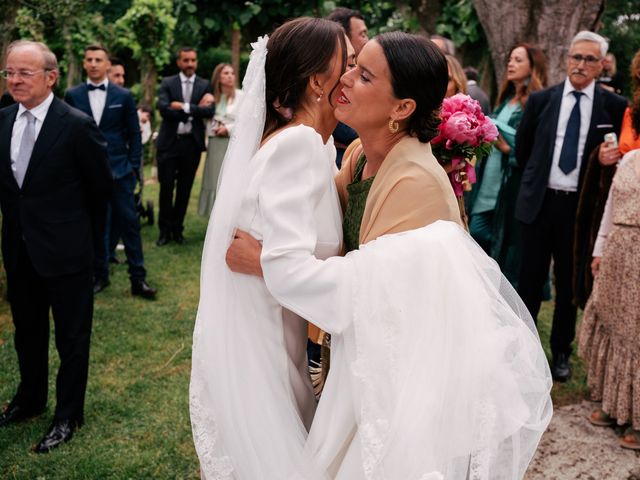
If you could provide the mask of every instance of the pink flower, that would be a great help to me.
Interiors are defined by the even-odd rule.
[[[461,111],[459,111],[452,114],[444,124],[443,135],[449,140],[458,144],[466,144],[474,147],[478,145],[478,137],[481,131],[478,131],[479,124],[475,118]]]
[[[490,119],[485,117],[481,125],[482,136],[483,142],[491,142],[495,141],[498,137],[498,131],[494,123]]]
[[[484,115],[478,102],[467,95],[457,94],[444,100],[441,109],[441,122],[438,128],[438,135],[431,141],[435,155],[442,164],[451,162],[452,170],[449,177],[456,196],[461,196],[464,191],[471,189],[471,184],[476,182],[474,163],[471,159],[477,155],[486,153],[488,145],[497,139],[498,133],[497,129],[491,120]]]

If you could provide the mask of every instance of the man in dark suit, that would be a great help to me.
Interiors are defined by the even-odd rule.
[[[483,114],[490,115],[491,111],[491,106],[489,98],[485,91],[478,85],[479,76],[478,71],[473,67],[469,66],[464,68],[464,72],[467,79],[467,83],[468,95],[472,98],[478,101],[481,107]]]
[[[108,253],[110,249],[109,233],[116,232],[122,238],[127,258],[132,294],[148,299],[154,299],[157,291],[146,282],[139,218],[137,214],[134,193],[135,186],[140,177],[142,146],[136,105],[131,92],[108,81],[107,74],[110,65],[108,54],[102,46],[90,45],[85,50],[83,65],[88,77],[87,82],[70,89],[65,96],[65,101],[93,118],[107,141],[108,158],[114,180],[114,187],[110,202],[106,232],[96,232],[96,256],[94,272],[94,293],[98,293],[109,285]]]
[[[183,47],[178,52],[177,64],[181,73],[164,79],[161,83],[158,100],[158,106],[163,120],[157,140],[157,152],[158,174],[160,184],[159,207],[159,223],[160,235],[156,245],[163,246],[172,239],[179,244],[183,243],[184,220],[195,175],[201,156],[201,152],[205,150],[205,128],[204,119],[211,118],[216,110],[213,104],[199,105],[205,93],[212,93],[210,83],[195,74],[197,66],[197,54],[193,48]]]
[[[519,164],[524,168],[515,215],[523,224],[523,255],[519,280],[519,293],[534,319],[538,316],[543,289],[552,256],[554,261],[556,300],[551,334],[552,374],[556,380],[566,381],[570,375],[571,344],[575,336],[576,308],[573,304],[572,279],[574,231],[578,198],[583,185],[584,172],[589,168],[611,168],[620,156],[616,149],[603,144],[604,134],[611,132],[619,132],[626,103],[623,98],[601,89],[596,83],[608,45],[604,39],[595,33],[585,31],[577,34],[572,41],[567,60],[567,77],[565,81],[548,89],[531,94],[518,129],[516,143],[516,154]],[[600,153],[592,159],[600,165],[587,165],[591,152],[597,149]]]
[[[57,59],[43,43],[18,41],[9,46],[4,74],[10,92],[18,104],[0,110],[0,206],[2,210],[2,251],[7,278],[8,294],[15,330],[15,343],[20,373],[20,383],[13,399],[0,416],[0,427],[42,413],[46,407],[48,386],[49,309],[53,312],[56,345],[60,358],[56,387],[57,400],[53,424],[35,448],[36,453],[46,452],[71,438],[75,429],[82,424],[89,359],[89,350],[93,309],[92,268],[93,255],[92,236],[93,223],[101,220],[94,213],[102,210],[111,189],[112,181],[106,154],[106,142],[91,118],[54,97],[52,90],[58,78]]]

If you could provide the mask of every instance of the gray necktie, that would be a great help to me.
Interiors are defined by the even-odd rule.
[[[35,142],[35,127],[36,117],[32,115],[29,111],[25,111],[21,115],[27,119],[27,124],[23,132],[19,150],[15,163],[15,178],[19,186],[22,187],[23,182],[29,163]]]
[[[187,104],[191,103],[192,92],[193,88],[192,80],[188,79],[184,81],[183,98],[183,102]],[[181,122],[178,127],[178,134],[187,134],[191,133],[192,129],[191,120],[190,116],[186,122]]]
[[[191,103],[192,90],[193,86],[191,81],[190,79],[185,81],[184,92],[184,96],[183,94],[184,99],[184,103]]]

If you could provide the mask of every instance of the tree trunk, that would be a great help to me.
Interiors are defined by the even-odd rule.
[[[140,64],[141,72],[142,98],[145,104],[153,108],[155,103],[157,76],[157,70],[153,59],[144,56],[141,60]]]
[[[0,27],[0,60],[2,63],[0,68],[4,68],[6,60],[6,51],[12,40],[12,36],[14,32],[15,24],[19,3],[15,1],[0,1],[0,8],[4,13],[4,19]],[[6,88],[6,82],[4,78],[0,77],[0,95],[2,95]]]
[[[595,30],[604,8],[604,0],[515,0],[506,2],[502,0],[473,0],[474,6],[487,37],[495,70],[496,84],[500,84],[505,72],[507,57],[512,46],[516,43],[525,41],[537,44],[546,54],[549,66],[549,81],[551,85],[564,79],[566,70],[565,61],[572,37],[580,30]]]
[[[443,0],[396,0],[397,9],[402,12],[406,8],[410,9],[411,14],[416,16],[422,32],[431,35],[436,33],[436,25],[442,11]]]
[[[238,86],[241,79],[240,64],[240,51],[241,33],[239,29],[232,27],[231,38],[231,50],[232,66],[235,73],[236,71],[236,86]]]

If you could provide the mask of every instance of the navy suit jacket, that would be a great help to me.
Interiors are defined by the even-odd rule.
[[[18,186],[11,169],[10,147],[13,127],[18,110],[17,104],[0,110],[0,205],[2,212],[2,252],[7,273],[16,272],[20,242],[24,241],[30,259],[36,271],[44,277],[60,276],[92,268],[93,252],[92,231],[96,221],[103,221],[102,212],[112,186],[112,180],[106,154],[106,142],[91,118],[54,97],[36,141],[22,186]]]
[[[516,218],[526,224],[532,224],[540,212],[547,188],[551,168],[564,82],[544,90],[532,93],[527,102],[516,136],[516,157],[520,166],[524,169],[515,211]],[[590,154],[603,142],[605,133],[614,132],[619,134],[623,116],[627,103],[624,98],[609,92],[596,85],[594,95],[592,115],[581,162],[578,187],[580,193]]]
[[[159,92],[157,105],[163,120],[157,139],[157,151],[169,150],[175,141],[179,123],[188,121],[189,117],[192,117],[192,134],[201,151],[205,151],[205,128],[204,119],[212,118],[215,112],[215,105],[203,106],[198,105],[205,93],[212,93],[211,84],[206,80],[196,76],[194,82],[191,99],[189,115],[181,110],[170,109],[171,101],[183,102],[182,87],[180,76],[178,74],[166,78],[162,81]]]
[[[107,149],[109,162],[114,179],[117,179],[124,177],[139,169],[141,164],[142,147],[139,121],[135,101],[130,91],[108,82],[105,105],[103,113],[98,126],[107,141]],[[93,118],[89,100],[87,83],[84,83],[68,90],[65,96],[65,101]]]

